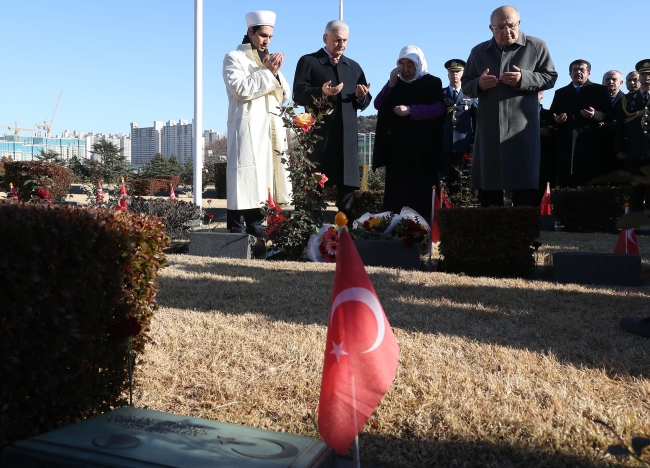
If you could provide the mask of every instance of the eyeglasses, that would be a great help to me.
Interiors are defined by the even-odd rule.
[[[507,29],[509,31],[513,31],[517,29],[519,25],[520,24],[509,25],[505,24],[507,25],[491,25],[491,27],[495,30],[499,32],[502,32]]]

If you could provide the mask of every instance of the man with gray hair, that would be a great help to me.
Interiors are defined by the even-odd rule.
[[[503,206],[503,190],[513,190],[512,203],[516,206],[536,206],[538,202],[536,195],[539,182],[540,158],[540,126],[538,92],[552,88],[558,78],[546,44],[543,40],[524,34],[519,28],[521,21],[519,13],[513,6],[501,6],[491,13],[489,28],[493,35],[491,39],[475,46],[470,53],[461,82],[463,92],[470,97],[479,99],[475,137],[472,174],[472,186],[479,189],[479,197],[482,206]]]
[[[628,74],[626,78],[626,86],[629,93],[634,92],[640,90],[639,73],[635,71],[633,71],[629,73]]]
[[[293,92],[294,100],[298,105],[313,106],[313,98],[328,100],[333,105],[333,113],[324,117],[323,125],[314,132],[322,138],[316,145],[310,159],[317,164],[316,170],[325,174],[328,178],[327,185],[337,187],[336,205],[338,209],[347,215],[350,223],[355,219],[352,209],[353,193],[360,185],[359,168],[358,164],[357,111],[364,111],[371,102],[370,87],[359,64],[343,54],[347,46],[349,31],[348,25],[338,20],[328,22],[323,37],[324,47],[316,52],[301,57],[297,65],[294,79]]]

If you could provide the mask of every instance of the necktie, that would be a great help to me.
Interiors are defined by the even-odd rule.
[[[332,57],[332,61],[333,61],[335,66],[338,65],[339,61],[339,58],[337,57]]]
[[[648,91],[644,91],[644,103],[647,105],[649,103],[650,93]]]
[[[454,89],[453,94],[453,99],[455,103],[456,101],[458,96],[458,92],[457,89]]]

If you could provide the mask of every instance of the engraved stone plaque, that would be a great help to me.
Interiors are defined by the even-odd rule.
[[[2,451],[1,468],[80,468],[119,467],[140,468],[144,467],[193,468],[222,467],[289,467],[293,468],[322,467],[335,467],[337,459],[334,451],[323,442],[312,438],[161,412],[126,407],[33,438],[18,442]]]

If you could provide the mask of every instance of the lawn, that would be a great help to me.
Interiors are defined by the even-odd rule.
[[[592,418],[599,418],[611,424],[627,442],[636,435],[650,436],[650,341],[620,331],[617,321],[625,315],[648,316],[650,288],[590,287],[521,280],[506,280],[368,267],[369,274],[401,347],[400,363],[394,384],[360,435],[361,461],[387,467],[436,466],[553,467],[638,465],[635,461],[607,457],[606,447],[618,441]],[[157,299],[160,307],[152,322],[151,341],[137,373],[136,406],[317,437],[315,422],[334,266],[326,264],[255,261],[169,255],[170,267],[163,270]],[[602,234],[543,233],[542,253],[565,250],[612,252],[617,236]],[[650,260],[650,238],[639,238],[644,265]]]

